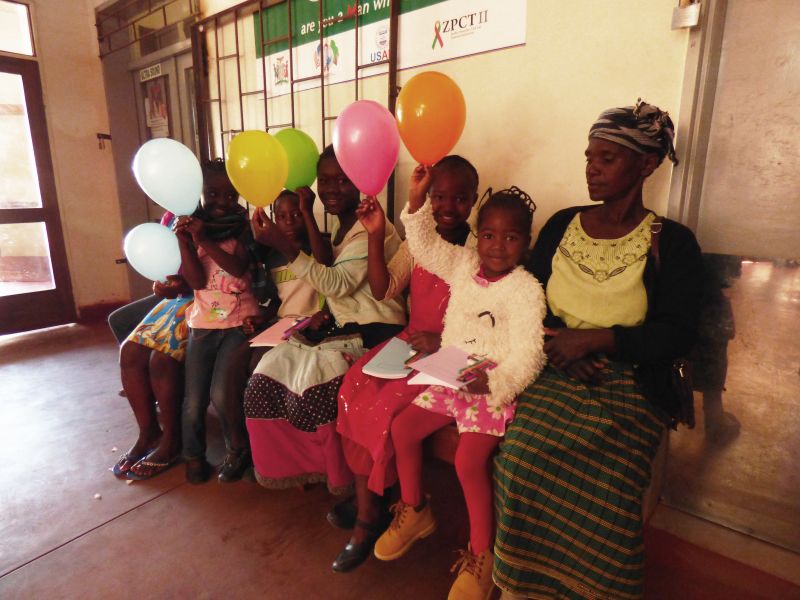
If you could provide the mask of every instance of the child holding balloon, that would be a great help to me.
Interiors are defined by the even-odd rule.
[[[259,316],[247,319],[248,326],[256,330],[274,318],[309,316],[320,310],[324,303],[324,297],[308,283],[295,276],[289,268],[287,259],[277,250],[257,243],[255,252],[269,274],[274,290],[268,304]],[[299,187],[296,192],[284,190],[279,194],[272,205],[276,226],[297,250],[308,254],[321,264],[329,265],[332,260],[332,251],[329,242],[324,239],[316,223],[313,213],[314,194],[309,187]]]
[[[470,543],[457,564],[459,573],[448,597],[453,598],[488,597],[493,587],[492,578],[494,523],[492,480],[490,459],[513,415],[516,397],[538,374],[546,362],[543,346],[544,295],[540,283],[520,265],[529,247],[534,206],[529,196],[516,187],[494,193],[481,207],[477,219],[477,249],[467,249],[447,244],[436,234],[430,203],[425,202],[433,173],[420,164],[412,175],[409,202],[402,215],[411,252],[420,265],[444,279],[452,288],[441,343],[494,362],[496,367],[475,373],[476,378],[459,391],[438,385],[428,388],[394,418],[391,428],[402,500],[393,507],[394,521],[375,544],[374,555],[381,560],[393,560],[405,554],[417,540],[429,536],[437,526],[429,503],[422,490],[422,441],[429,435],[455,421],[460,433],[454,465],[465,497],[470,525]]]
[[[195,300],[188,312],[189,338],[186,353],[186,385],[182,416],[183,454],[186,464],[186,479],[191,483],[202,483],[208,480],[211,468],[205,456],[206,446],[205,418],[209,402],[213,402],[221,419],[227,453],[219,474],[220,481],[232,481],[240,478],[251,461],[241,404],[241,389],[236,389],[239,382],[232,360],[246,336],[242,327],[245,319],[259,313],[258,304],[251,290],[250,258],[242,236],[247,234],[248,218],[246,209],[238,203],[239,194],[226,174],[224,161],[217,159],[205,164],[200,209],[191,216],[179,217],[174,226],[179,241],[183,277],[195,292]]]
[[[263,299],[259,314],[244,319],[243,328],[245,334],[252,336],[278,320],[287,317],[299,318],[312,316],[324,307],[325,298],[307,282],[297,277],[289,268],[287,259],[275,249],[254,242],[252,249],[252,256],[263,265],[268,275],[269,298]],[[313,214],[314,193],[307,187],[299,187],[296,192],[283,189],[272,205],[276,226],[298,250],[310,255],[320,264],[329,264],[332,260],[332,251],[329,243],[320,232]],[[247,379],[269,347],[251,347],[249,340],[242,344],[234,361],[238,368],[244,390]]]
[[[358,360],[347,373],[340,388],[337,430],[341,434],[345,458],[355,477],[357,516],[344,518],[353,508],[345,504],[337,505],[328,515],[329,521],[336,526],[349,529],[355,525],[351,539],[333,563],[333,571],[347,572],[361,564],[372,552],[372,546],[387,524],[385,515],[380,512],[381,505],[386,506],[384,490],[396,483],[397,477],[394,462],[394,450],[389,433],[392,419],[428,386],[408,385],[407,379],[383,379],[362,373],[362,368],[382,349],[383,345],[374,348]],[[383,244],[385,216],[379,203],[370,197],[362,202],[357,212],[360,221],[369,233],[368,275],[372,293],[379,299],[393,299],[409,288],[409,325],[397,337],[408,342],[415,351],[431,353],[439,349],[445,311],[449,297],[449,285],[437,276],[417,265],[405,242],[388,264],[384,257]],[[433,169],[433,179],[430,192],[436,231],[443,240],[459,246],[475,242],[467,221],[477,197],[479,180],[477,171],[469,161],[456,154],[441,159]]]
[[[254,214],[252,224],[256,240],[281,252],[288,261],[290,271],[325,296],[330,313],[319,313],[316,319],[324,325],[313,330],[309,327],[267,353],[258,364],[245,393],[245,408],[257,480],[267,487],[282,488],[325,480],[332,493],[341,494],[351,490],[352,476],[345,463],[335,425],[338,387],[349,365],[365,351],[401,330],[405,322],[405,309],[402,300],[377,301],[372,294],[367,279],[367,232],[358,220],[359,191],[341,167],[331,145],[320,155],[317,169],[318,193],[325,208],[337,221],[332,232],[333,264],[327,267],[298,249],[260,209]],[[388,257],[393,256],[401,243],[393,225],[387,222],[383,244]]]
[[[154,281],[153,290],[157,303],[121,344],[119,360],[123,389],[136,419],[139,430],[138,439],[111,469],[115,476],[135,480],[149,479],[165,471],[174,465],[180,453],[180,407],[183,394],[183,365],[188,334],[185,314],[193,299],[192,291],[180,275],[169,275],[166,282]],[[166,212],[160,223],[168,227],[177,219],[172,213]],[[160,424],[156,411],[156,402],[160,410]]]

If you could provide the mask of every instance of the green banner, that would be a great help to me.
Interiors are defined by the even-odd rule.
[[[389,0],[301,0],[289,0],[285,3],[254,13],[254,23],[256,39],[256,58],[289,49],[289,10],[291,10],[292,34],[292,43],[294,47],[319,40],[321,26],[326,37],[355,29],[355,20],[354,15],[358,14],[359,27],[389,19],[390,13],[390,4]],[[400,15],[440,3],[445,0],[394,0],[400,2],[399,8]],[[262,26],[264,31],[263,51],[261,45]],[[320,23],[320,6],[323,6],[322,19]]]

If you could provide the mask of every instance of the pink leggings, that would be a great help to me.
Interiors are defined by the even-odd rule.
[[[465,432],[460,435],[455,460],[455,468],[464,494],[470,522],[470,542],[473,553],[478,554],[490,547],[494,534],[493,491],[490,459],[501,438],[493,435]],[[413,506],[417,506],[423,502],[422,483],[422,441],[434,432],[455,421],[452,417],[436,413],[414,405],[409,405],[398,414],[391,426],[392,441],[395,449],[397,470],[400,482],[402,501]]]

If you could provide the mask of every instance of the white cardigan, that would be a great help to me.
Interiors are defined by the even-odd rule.
[[[537,279],[520,266],[501,279],[483,286],[473,277],[479,272],[480,260],[476,250],[449,244],[436,232],[429,201],[414,214],[409,214],[406,206],[401,215],[411,252],[418,264],[447,282],[451,287],[450,299],[444,320],[442,347],[454,346],[471,353],[487,357],[497,363],[497,367],[488,371],[489,405],[509,405],[540,372],[546,363],[546,357],[543,351],[543,321],[546,311],[545,296]]]

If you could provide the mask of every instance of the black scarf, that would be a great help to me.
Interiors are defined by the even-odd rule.
[[[206,237],[212,241],[217,242],[232,238],[238,239],[249,226],[248,210],[240,205],[236,212],[222,217],[216,218],[212,217],[201,208],[197,209],[193,216],[203,221]]]

